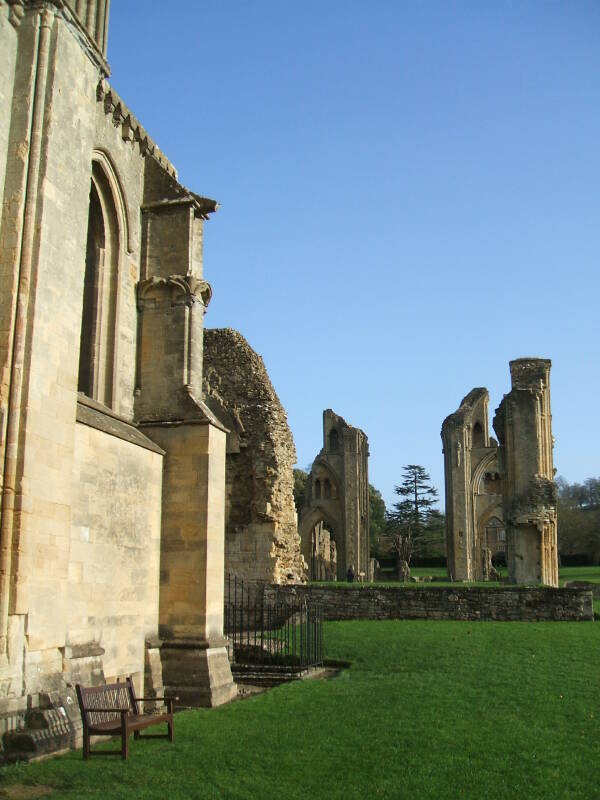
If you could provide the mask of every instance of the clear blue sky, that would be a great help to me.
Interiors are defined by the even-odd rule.
[[[112,84],[179,170],[180,180],[196,192],[218,200],[222,207],[205,227],[205,275],[215,290],[205,324],[238,329],[262,356],[288,416],[302,468],[311,462],[321,446],[321,414],[329,406],[368,434],[370,445],[370,478],[389,504],[405,463],[424,464],[444,498],[440,425],[473,386],[488,387],[492,412],[510,386],[508,360],[527,355],[551,358],[556,468],[571,482],[600,475],[599,395],[600,139],[600,5],[596,2],[451,2],[230,0],[168,4],[158,0],[112,0],[109,46]]]

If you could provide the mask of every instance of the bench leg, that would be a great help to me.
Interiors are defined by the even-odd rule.
[[[83,759],[88,760],[90,756],[90,740],[89,733],[84,730],[83,735]]]
[[[122,740],[121,753],[123,760],[127,760],[129,752],[129,733],[127,725],[125,716],[123,716],[121,723],[121,736]]]
[[[172,719],[171,721],[167,723],[168,725],[168,738],[170,742],[174,742],[174,724]]]

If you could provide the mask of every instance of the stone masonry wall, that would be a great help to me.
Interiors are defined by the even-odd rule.
[[[293,465],[296,460],[296,451],[286,415],[268,376],[262,358],[255,353],[241,334],[231,329],[207,329],[204,333],[204,387],[206,403],[228,429],[226,471],[226,543],[225,570],[245,580],[284,583],[304,580],[305,566],[301,553],[293,494]]]
[[[104,650],[103,669],[107,682],[128,675],[133,676],[138,691],[143,687],[145,637],[157,635],[160,556],[160,535],[163,456],[158,453],[135,445],[84,424],[77,424],[73,470],[73,500],[69,568],[69,612],[65,620],[67,646],[82,649],[94,642]]]
[[[264,588],[266,601],[303,600],[321,603],[325,620],[387,619],[475,620],[486,621],[592,621],[593,617],[592,592],[576,589],[530,588],[483,589],[444,587],[425,589],[418,588],[372,587],[277,586],[270,585]]]

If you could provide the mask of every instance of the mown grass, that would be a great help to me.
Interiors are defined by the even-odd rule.
[[[561,584],[565,582],[574,580],[591,582],[594,583],[600,583],[600,566],[585,566],[583,567],[563,567],[559,568],[559,580]]]
[[[596,623],[490,623],[387,621],[327,623],[325,633],[328,656],[353,662],[352,667],[334,679],[297,682],[219,709],[182,712],[176,719],[176,741],[172,745],[163,740],[132,742],[130,761],[99,759],[84,763],[79,752],[42,763],[8,768],[2,772],[0,786],[19,783],[52,786],[54,798],[158,798],[172,800],[195,798],[248,798],[297,800],[308,798],[424,798],[552,798],[589,799],[600,797],[596,768],[600,751],[600,685],[597,668],[600,645],[600,626]]]
[[[447,570],[443,567],[411,567],[411,573],[413,577],[421,579],[429,577],[436,577],[435,581],[430,582],[421,580],[417,583],[410,582],[401,583],[394,578],[392,570],[388,580],[384,580],[373,583],[356,583],[350,584],[344,581],[326,582],[315,582],[316,585],[324,585],[334,587],[343,587],[351,585],[356,587],[373,586],[387,586],[401,588],[425,587],[430,588],[443,588],[459,586],[481,588],[515,587],[499,581],[467,581],[455,582],[439,580],[439,578],[447,577]],[[560,567],[559,572],[559,585],[563,585],[567,581],[577,580],[596,583],[600,583],[600,567],[590,566],[586,567]],[[504,578],[507,574],[507,568],[500,568],[500,573]]]

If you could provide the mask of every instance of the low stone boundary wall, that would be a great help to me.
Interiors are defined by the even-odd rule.
[[[595,599],[600,598],[600,583],[595,583],[584,581],[572,580],[574,581],[565,582],[565,588],[575,589],[587,591],[591,591]]]
[[[419,588],[356,586],[333,587],[313,585],[293,585],[281,586],[272,584],[264,586],[265,600],[274,602],[303,599],[322,604],[323,619],[332,620],[428,619],[435,620],[528,621],[590,621],[594,619],[592,593],[581,589],[527,588],[473,588],[459,587]]]

